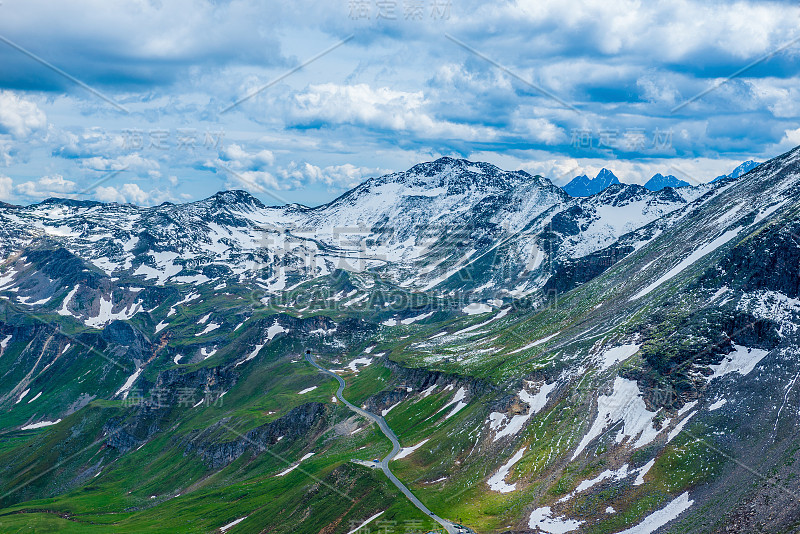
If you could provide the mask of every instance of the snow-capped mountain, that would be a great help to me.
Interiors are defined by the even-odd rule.
[[[753,160],[747,160],[738,166],[730,173],[726,175],[721,175],[715,178],[713,181],[718,181],[726,179],[735,179],[749,172],[760,165],[760,163]]]
[[[677,188],[691,186],[688,182],[679,179],[672,175],[664,175],[657,173],[650,178],[644,185],[644,187],[652,191],[657,191],[667,187]]]
[[[27,249],[61,247],[90,266],[102,280],[126,279],[133,286],[216,285],[228,281],[255,283],[272,295],[335,272],[371,273],[399,287],[463,291],[518,297],[540,289],[563,264],[597,253],[623,236],[685,205],[705,191],[702,187],[686,189],[679,193],[651,192],[639,186],[616,184],[589,198],[571,198],[546,179],[520,171],[508,172],[489,164],[444,158],[402,172],[371,179],[326,205],[315,208],[293,205],[269,208],[243,191],[223,192],[203,201],[182,205],[166,204],[152,208],[53,199],[33,206],[0,208],[0,215],[7,238],[0,244],[8,257]],[[32,279],[30,262],[21,259],[10,265],[4,288],[18,287],[18,297],[43,304],[76,287],[67,280],[19,286],[20,278]],[[84,320],[99,313],[111,295],[86,297]],[[106,315],[135,313],[131,296],[116,299]],[[613,181],[608,174],[600,173],[601,180]]]
[[[578,176],[563,187],[563,190],[572,197],[584,197],[593,195],[602,191],[611,185],[620,183],[618,179],[612,172],[607,169],[603,168],[593,180],[585,175]]]

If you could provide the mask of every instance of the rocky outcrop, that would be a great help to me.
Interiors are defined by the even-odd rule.
[[[554,273],[548,280],[542,290],[547,293],[564,293],[576,287],[597,277],[636,249],[632,246],[626,245],[615,245],[577,259],[560,261]]]
[[[230,433],[227,427],[232,425],[226,419],[201,432],[191,435],[185,449],[187,453],[197,454],[206,466],[212,469],[218,469],[230,464],[249,450],[257,456],[267,447],[276,443],[281,436],[288,443],[326,426],[328,410],[324,404],[313,402],[296,407],[277,420],[255,428],[241,435],[233,441],[218,441],[213,438],[218,435]]]
[[[396,388],[382,391],[368,398],[364,403],[367,410],[379,414],[384,410],[434,385],[439,386],[452,385],[456,391],[462,386],[467,392],[468,397],[482,396],[488,393],[492,393],[497,390],[496,386],[484,381],[471,377],[433,371],[422,368],[407,368],[385,357],[382,362],[392,373],[394,381],[401,383]]]
[[[637,381],[642,389],[645,402],[652,410],[659,407],[678,408],[686,402],[699,398],[708,385],[705,376],[712,372],[707,366],[719,364],[725,356],[734,350],[734,344],[767,350],[775,348],[780,342],[776,323],[763,319],[759,319],[748,313],[716,308],[705,308],[690,314],[656,315],[640,332],[644,338],[641,350],[644,366],[624,369],[621,374],[625,377]]]
[[[720,261],[705,273],[699,283],[706,287],[720,287],[724,285],[749,291],[765,289],[780,292],[792,298],[800,298],[800,272],[797,267],[800,263],[800,222],[787,225],[776,225],[769,227],[730,249]]]

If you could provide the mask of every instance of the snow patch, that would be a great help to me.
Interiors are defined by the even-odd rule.
[[[85,320],[85,325],[96,328],[101,328],[116,320],[128,320],[142,310],[141,302],[136,302],[131,304],[127,307],[115,313],[112,311],[114,307],[113,300],[106,300],[105,296],[101,296],[100,299],[98,316]]]
[[[386,409],[384,409],[381,411],[381,415],[384,417],[394,408],[399,405],[402,401],[399,402],[391,406]]]
[[[630,474],[628,470],[628,465],[625,464],[617,470],[605,470],[593,479],[581,481],[575,489],[568,495],[559,499],[559,502],[564,502],[572,498],[577,494],[587,490],[599,483],[607,479],[621,480],[625,478]]]
[[[653,283],[649,285],[632,297],[631,301],[636,300],[646,295],[690,266],[700,259],[714,251],[735,237],[739,234],[740,227],[726,232],[712,241],[700,247],[694,251],[687,257]]]
[[[642,522],[635,526],[620,532],[617,534],[650,534],[654,532],[671,521],[675,519],[692,505],[694,501],[689,499],[689,493],[685,492],[672,501],[663,508],[647,516]]]
[[[623,362],[638,352],[642,344],[625,344],[618,347],[615,347],[605,351],[600,357],[601,370],[605,370],[619,362]]]
[[[25,389],[19,396],[15,403],[15,404],[19,404],[23,399],[30,391],[29,387],[28,389]]]
[[[403,325],[408,325],[413,323],[419,321],[423,320],[433,315],[434,312],[431,312],[424,314],[413,317],[407,318],[400,321]]]
[[[20,430],[25,430],[36,429],[54,425],[59,423],[62,419],[58,419],[55,421],[43,421],[36,423],[23,426]]]
[[[422,398],[425,398],[433,393],[433,390],[438,386],[435,384],[431,386],[430,386],[421,392],[422,394]]]
[[[220,325],[216,323],[212,322],[207,325],[205,329],[199,333],[195,334],[195,337],[199,337],[214,331],[220,328],[221,325]]]
[[[357,365],[369,366],[373,360],[372,358],[357,358],[352,361],[347,366],[350,370],[354,372],[358,372]]]
[[[449,419],[451,417],[455,415],[462,409],[467,406],[467,402],[459,401],[456,405],[451,412],[446,415],[445,419]]]
[[[462,402],[466,397],[466,390],[461,386],[452,399],[446,404],[439,409],[436,413],[440,412],[455,404],[458,405],[464,403]],[[464,407],[458,408],[458,407],[445,418],[448,418],[453,415],[459,410]],[[448,388],[453,389],[452,385],[447,385]]]
[[[549,534],[564,534],[578,529],[584,521],[570,520],[562,516],[554,518],[552,516],[552,512],[550,507],[543,507],[535,510],[531,513],[528,524],[530,528],[537,528]]]
[[[289,331],[279,324],[277,320],[276,321],[268,328],[267,332],[268,340],[272,340],[277,334],[287,332]]]
[[[718,400],[711,404],[708,408],[709,411],[714,411],[720,408],[726,404],[727,403],[727,399],[723,398]]]
[[[302,462],[313,456],[315,453],[311,452],[313,453],[308,453],[301,458],[298,463],[293,465],[277,475],[275,476],[284,476],[289,473],[298,468]]]
[[[522,459],[524,453],[527,447],[524,447],[518,451],[493,475],[488,479],[487,483],[493,491],[497,491],[501,493],[508,493],[516,489],[516,483],[512,484],[508,484],[504,481],[508,475],[511,468]]]
[[[258,344],[254,349],[245,359],[235,365],[235,367],[237,367],[255,358],[261,350],[265,345],[263,344]]]
[[[486,313],[492,311],[492,307],[486,304],[480,303],[472,303],[462,308],[462,312],[468,315],[476,315]]]
[[[124,393],[122,399],[124,400],[127,398],[129,391],[142,372],[144,368],[139,368],[129,377],[123,385],[114,395],[115,396],[119,395],[120,393]]]
[[[364,527],[373,521],[384,513],[383,511],[374,515],[367,519],[361,524],[357,527],[348,532],[347,534],[354,534],[358,532]]]
[[[696,410],[692,412],[676,425],[676,427],[668,433],[667,442],[668,443],[674,439],[683,429],[684,427],[689,421],[697,412]],[[697,404],[697,400],[690,403],[693,406]]]
[[[538,391],[535,395],[531,395],[523,389],[517,394],[521,400],[529,405],[529,412],[525,415],[518,414],[513,416],[505,427],[501,429],[499,428],[505,423],[506,415],[498,412],[492,412],[490,415],[490,428],[493,430],[500,429],[492,441],[496,441],[503,437],[517,434],[531,417],[540,411],[546,405],[548,396],[556,388],[556,381],[551,384],[542,384]]]
[[[414,446],[402,448],[394,458],[394,460],[398,460],[406,457],[410,455],[418,449],[429,441],[429,439],[426,439]]]
[[[509,354],[515,354],[529,349],[542,344],[557,336],[558,332],[535,341],[527,345],[513,351],[509,352]]]
[[[633,483],[634,486],[638,486],[644,484],[644,477],[654,465],[656,460],[653,458],[641,467],[638,471],[637,477]]]
[[[237,519],[230,523],[219,528],[221,532],[225,532],[231,528],[235,526],[246,519],[249,516],[247,516]]]
[[[650,412],[642,399],[636,382],[618,376],[614,382],[613,393],[609,396],[603,395],[598,396],[598,415],[588,432],[582,439],[571,459],[574,460],[592,440],[599,436],[608,427],[621,421],[623,422],[623,426],[616,435],[616,442],[620,443],[627,437],[639,439],[633,444],[634,448],[638,448],[651,442],[660,433],[651,424],[657,412]]]
[[[736,372],[742,375],[748,375],[755,367],[769,352],[762,349],[750,348],[738,345],[734,345],[734,351],[724,357],[720,364],[709,366],[715,373],[707,378],[709,381],[730,373]]]

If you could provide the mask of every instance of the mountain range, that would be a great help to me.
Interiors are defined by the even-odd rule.
[[[586,175],[577,176],[562,188],[571,197],[586,197],[596,194],[614,184],[620,183],[617,177],[610,171],[603,168],[593,180]],[[663,175],[656,172],[643,186],[652,191],[657,191],[667,187],[676,188],[691,186],[691,184],[672,175]],[[718,176],[713,181],[737,178],[757,167],[760,163],[749,160],[736,167],[730,174]]]
[[[366,181],[324,206],[266,206],[245,191],[226,191],[194,203],[150,207],[54,199],[30,206],[0,206],[0,519],[1,529],[79,532],[248,532],[348,534],[356,531],[477,533],[794,532],[800,529],[797,507],[800,443],[800,351],[800,147],[730,178],[696,186],[623,185],[609,170],[575,183],[590,195],[573,195],[543,177],[462,159],[444,158]]]

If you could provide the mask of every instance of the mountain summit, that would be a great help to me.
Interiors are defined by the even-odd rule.
[[[657,191],[667,187],[677,188],[689,186],[691,185],[687,182],[679,179],[672,175],[665,176],[659,173],[657,173],[644,184],[644,187],[652,191]]]
[[[753,160],[747,160],[738,166],[730,173],[726,175],[721,175],[712,180],[714,182],[726,179],[735,179],[749,172],[760,165],[760,163]]]
[[[593,195],[602,191],[611,185],[620,183],[617,177],[610,170],[603,168],[593,180],[586,175],[577,176],[562,189],[572,197],[585,197]]]

